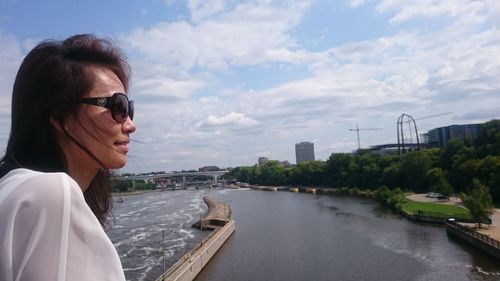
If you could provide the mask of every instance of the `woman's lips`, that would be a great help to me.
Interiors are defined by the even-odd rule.
[[[130,142],[126,141],[118,141],[120,142],[115,142],[115,146],[117,149],[119,151],[125,154],[128,153],[129,148],[128,147],[128,143]]]

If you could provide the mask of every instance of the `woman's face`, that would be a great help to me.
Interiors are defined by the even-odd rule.
[[[136,130],[136,126],[129,117],[122,123],[115,121],[112,117],[111,110],[104,107],[86,104],[82,104],[78,113],[75,117],[70,118],[66,124],[68,133],[77,141],[91,152],[105,168],[112,169],[122,168],[127,162],[128,145],[130,141],[130,134]],[[93,89],[85,98],[102,97],[110,97],[115,93],[125,93],[124,86],[116,75],[110,69],[95,66],[90,69],[95,77]]]

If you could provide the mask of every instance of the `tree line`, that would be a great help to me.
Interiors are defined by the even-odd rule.
[[[445,148],[430,148],[410,152],[403,156],[387,154],[381,155],[367,151],[360,151],[356,154],[344,153],[333,153],[327,161],[312,161],[304,162],[292,167],[286,167],[277,161],[269,161],[263,165],[256,165],[248,167],[238,167],[233,169],[229,176],[243,182],[254,184],[275,186],[286,185],[293,186],[344,187],[357,188],[363,190],[373,190],[382,186],[392,190],[399,188],[405,190],[420,193],[433,191],[448,196],[453,193],[457,194],[466,192],[475,185],[481,184],[489,188],[490,195],[496,204],[500,205],[500,120],[492,120],[482,125],[479,136],[472,139],[450,139]]]

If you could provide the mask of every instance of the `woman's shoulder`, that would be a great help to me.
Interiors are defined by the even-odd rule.
[[[81,190],[73,179],[65,173],[60,172],[56,173],[48,173],[35,171],[28,169],[20,168],[11,171],[0,179],[0,205],[3,200],[9,198],[9,201],[18,198],[25,202],[32,202],[35,206],[39,205],[54,204],[58,205],[66,199],[69,199],[74,193],[83,195]]]

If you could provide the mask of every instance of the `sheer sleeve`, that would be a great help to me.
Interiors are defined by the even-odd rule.
[[[29,281],[34,280],[46,281],[59,280],[124,280],[123,271],[117,254],[111,242],[102,229],[99,223],[86,204],[82,192],[76,183],[68,175],[61,173],[36,173],[36,175],[28,178],[20,184],[13,185],[8,183],[3,183],[0,195],[0,228],[0,241],[1,245],[0,268],[0,280],[12,281],[23,280]]]

